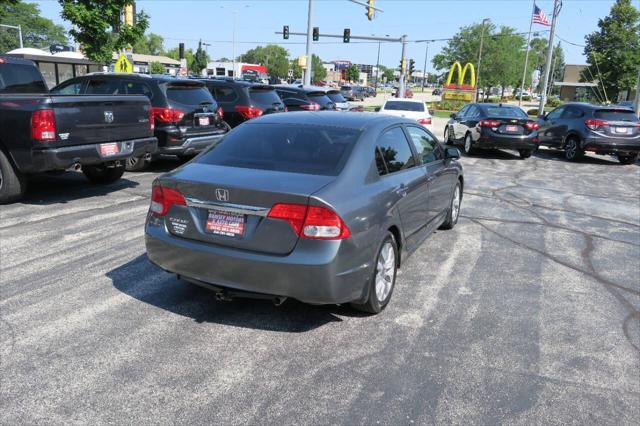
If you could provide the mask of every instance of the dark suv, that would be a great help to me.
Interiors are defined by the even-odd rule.
[[[640,124],[637,116],[631,109],[617,106],[604,106],[585,103],[568,103],[557,108],[545,115],[538,120],[540,127],[539,133],[540,145],[563,149],[567,160],[575,161],[581,158],[586,151],[602,154],[616,155],[622,164],[631,164],[637,161],[640,150]]]
[[[335,110],[337,105],[327,96],[325,88],[316,86],[275,85],[275,88],[278,94],[283,101],[289,111],[307,111],[330,110]]]
[[[343,85],[340,89],[342,96],[349,101],[358,101],[356,100],[364,101],[365,96],[365,92],[360,86]]]
[[[155,135],[158,140],[158,150],[153,158],[162,155],[173,155],[183,158],[188,158],[219,142],[230,128],[221,118],[222,111],[218,109],[218,105],[202,82],[163,76],[152,76],[140,74],[110,73],[94,73],[68,80],[53,89],[53,93],[65,94],[126,95],[134,94],[147,96],[150,100],[155,121]],[[127,160],[126,167],[127,171],[140,171],[145,169],[152,157],[148,156],[139,158],[133,157]]]
[[[203,81],[223,111],[223,118],[231,127],[235,127],[240,124],[250,119],[271,113],[286,112],[286,107],[276,92],[273,86],[261,84],[256,84],[247,81],[228,79],[208,79]]]

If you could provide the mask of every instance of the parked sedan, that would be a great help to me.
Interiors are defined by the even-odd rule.
[[[603,155],[615,155],[621,164],[632,164],[637,161],[640,151],[640,123],[636,114],[632,109],[624,107],[595,105],[586,103],[571,103],[560,106],[539,119],[540,133],[540,144],[564,150],[565,158],[570,161],[577,161],[588,151]]]
[[[378,111],[379,113],[389,115],[412,119],[426,128],[430,131],[432,131],[432,117],[425,102],[417,99],[398,98],[400,99],[390,99],[386,101]]]
[[[527,114],[519,107],[503,104],[480,103],[466,105],[457,113],[451,114],[451,118],[445,128],[444,136],[447,144],[455,144],[462,142],[465,154],[470,155],[477,149],[508,149],[517,150],[522,159],[529,158],[534,150],[538,149],[538,134],[539,124],[529,118]]]
[[[433,135],[411,120],[375,114],[298,113],[264,115],[232,130],[219,145],[182,167],[157,178],[153,185],[150,208],[145,227],[147,254],[152,262],[186,280],[211,289],[224,299],[239,296],[268,297],[279,303],[288,297],[315,304],[351,303],[356,308],[373,313],[380,312],[389,302],[395,285],[397,268],[436,228],[452,229],[458,220],[464,181],[457,148],[444,149]]]

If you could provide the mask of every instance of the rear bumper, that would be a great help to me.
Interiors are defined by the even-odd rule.
[[[510,135],[498,134],[494,132],[489,132],[483,131],[473,147],[483,149],[506,149],[519,150],[523,149],[530,150],[534,150],[538,148],[538,134],[535,132],[529,135]]]
[[[173,236],[167,232],[163,221],[155,221],[151,217],[145,228],[145,238],[147,254],[150,261],[166,271],[180,275],[186,279],[232,290],[269,295],[290,297],[307,303],[320,304],[344,303],[362,299],[369,276],[370,264],[366,263],[357,267],[344,269],[340,267],[349,251],[342,241],[328,241],[300,240],[292,253],[283,256],[263,254],[219,246]]]
[[[218,144],[227,132],[221,132],[213,134],[189,136],[183,139],[173,142],[168,141],[166,145],[158,148],[158,154],[171,155],[194,155],[205,150],[211,146]]]
[[[594,152],[601,154],[636,153],[640,153],[640,136],[632,138],[600,137],[588,137],[583,140],[583,150]]]
[[[101,164],[116,161],[123,161],[130,157],[141,157],[147,154],[153,154],[157,149],[157,140],[154,136],[149,138],[139,139],[117,142],[119,146],[119,150],[118,154],[102,157],[99,151],[99,144],[81,145],[57,148],[33,149],[31,155],[31,162],[21,170],[26,173],[37,173],[56,170],[64,170],[78,163],[84,166]]]

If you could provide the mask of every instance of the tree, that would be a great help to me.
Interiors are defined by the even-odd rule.
[[[202,47],[202,42],[200,41],[192,62],[189,67],[194,73],[199,75],[207,66],[209,61],[209,57],[205,51]]]
[[[353,82],[357,82],[359,79],[360,73],[358,67],[354,64],[348,68],[347,73],[347,77],[348,81]]]
[[[298,65],[298,61],[296,57],[290,61],[290,67],[293,71],[293,78],[296,79],[301,79],[302,77],[302,68]]]
[[[611,9],[610,14],[598,22],[599,30],[587,35],[584,53],[587,59],[588,67],[582,72],[582,78],[588,82],[597,79],[605,91],[608,101],[616,101],[619,93],[625,90],[629,92],[636,86],[640,56],[640,11],[631,4],[631,0],[617,0]]]
[[[166,73],[166,69],[164,65],[157,61],[154,61],[149,64],[149,73],[152,74],[164,74]]]
[[[70,32],[76,41],[81,44],[85,55],[90,59],[103,64],[111,63],[113,53],[120,51],[129,46],[133,46],[144,34],[148,26],[148,16],[142,11],[135,15],[135,25],[129,25],[121,22],[121,15],[125,7],[132,4],[134,0],[59,0],[62,7],[61,16],[72,23],[74,27]]]
[[[0,1],[0,21],[2,24],[15,26],[20,25],[22,30],[24,47],[45,48],[53,44],[67,44],[68,41],[65,29],[61,26],[55,25],[53,21],[40,16],[40,10],[38,5],[33,3],[25,3],[21,1]],[[11,50],[18,48],[20,45],[17,31],[12,29],[0,28],[0,53],[4,53]]]
[[[389,82],[393,81],[395,77],[394,74],[394,70],[390,68],[386,68],[385,66],[382,76],[382,77],[386,78],[386,81]]]
[[[327,72],[323,65],[323,63],[319,56],[312,54],[312,77],[314,82],[322,81],[327,77]]]
[[[532,74],[534,70],[539,70],[542,79],[546,60],[548,41],[547,39],[535,37],[531,40],[530,45],[529,61],[525,80],[525,88],[532,86]],[[551,81],[561,81],[563,77],[563,73],[565,64],[564,59],[564,52],[559,42],[558,44],[553,50],[552,62],[553,74],[550,78]],[[539,90],[542,90],[542,81],[539,82]]]
[[[189,49],[185,49],[184,54],[187,64],[188,69],[191,70],[193,66],[195,58],[195,55],[192,49],[188,48]],[[179,47],[175,47],[163,53],[168,57],[176,60],[180,60],[179,53]]]
[[[145,35],[133,44],[133,53],[152,55],[162,55],[164,51],[163,45],[164,41],[163,37],[154,33],[150,33]]]
[[[289,52],[280,46],[272,44],[270,44],[263,47],[259,46],[246,52],[246,53],[240,56],[240,61],[257,64],[261,64],[265,66],[270,77],[281,78],[286,78],[289,67],[289,59],[288,61]]]

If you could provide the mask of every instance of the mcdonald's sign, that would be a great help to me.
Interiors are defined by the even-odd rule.
[[[463,69],[460,63],[456,61],[451,67],[448,76],[446,84],[444,86],[443,95],[443,99],[452,100],[462,100],[471,101],[476,87],[476,77],[474,65],[471,63],[466,63]],[[470,80],[468,85],[464,83],[468,71],[470,74]],[[452,83],[453,78],[456,71],[458,75],[456,83]]]

